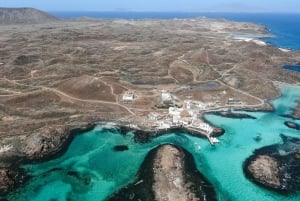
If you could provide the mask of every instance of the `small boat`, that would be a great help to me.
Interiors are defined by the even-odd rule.
[[[198,143],[195,142],[194,145],[195,143],[195,148],[198,150],[202,149],[201,148],[200,144],[199,146]]]
[[[135,186],[141,183],[143,183],[143,180],[141,180],[139,181],[134,184]]]

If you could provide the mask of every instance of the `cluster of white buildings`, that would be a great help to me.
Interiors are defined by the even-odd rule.
[[[171,93],[166,90],[161,90],[161,97],[162,103],[168,105],[173,105],[169,107],[168,106],[168,110],[163,112],[159,111],[153,111],[148,113],[147,118],[149,122],[149,125],[156,129],[167,129],[171,128],[184,127],[193,130],[202,132],[209,140],[211,144],[219,142],[216,138],[209,136],[215,129],[207,123],[206,123],[199,118],[199,113],[208,109],[212,106],[211,103],[204,103],[200,101],[190,100],[185,100],[182,105],[181,102],[179,107],[173,106],[176,101],[179,102],[176,98],[171,95]],[[135,99],[133,92],[126,92],[123,96],[123,102],[131,102]]]
[[[210,106],[200,101],[189,100],[185,100],[183,106],[184,107],[169,107],[168,109],[168,113],[163,115],[160,113],[154,112],[150,112],[148,115],[148,120],[155,122],[158,129],[167,129],[173,127],[183,126],[192,128],[200,130],[205,133],[209,135],[213,131],[213,127],[212,127],[208,124],[200,120],[198,116],[199,112],[206,109],[206,108]],[[170,93],[171,92],[165,91],[167,90],[162,90],[161,97],[163,103],[168,103],[173,102],[174,99]]]
[[[168,111],[168,115],[170,118],[173,126],[178,126],[180,125],[194,128],[199,129],[209,134],[213,132],[213,128],[208,124],[202,121],[198,118],[198,114],[199,110],[195,110],[184,108],[170,107]]]
[[[148,119],[152,121],[156,122],[158,128],[161,129],[167,129],[173,127],[183,126],[192,128],[200,130],[205,133],[208,134],[212,133],[214,129],[208,124],[200,120],[198,116],[199,110],[193,109],[172,107],[169,107],[168,112],[168,114],[164,115],[162,115],[158,113],[152,112],[148,114]]]

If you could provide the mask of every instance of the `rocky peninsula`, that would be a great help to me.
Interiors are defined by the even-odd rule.
[[[151,151],[145,159],[142,165],[135,181],[117,192],[108,199],[108,201],[129,200],[152,200],[160,201],[186,200],[184,201],[217,200],[216,195],[212,186],[197,170],[192,155],[186,151],[170,145],[163,145]]]

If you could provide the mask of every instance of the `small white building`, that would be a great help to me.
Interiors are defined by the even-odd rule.
[[[132,103],[134,99],[134,92],[130,91],[127,91],[123,96],[122,101],[125,103]]]
[[[172,102],[172,95],[170,94],[171,93],[165,90],[162,90],[161,96],[162,98],[162,102]]]

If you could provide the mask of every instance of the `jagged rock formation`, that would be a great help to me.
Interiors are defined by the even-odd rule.
[[[30,8],[0,8],[0,24],[8,25],[9,24],[30,24],[43,23],[54,22],[58,20],[58,19],[51,15],[36,9]]]

